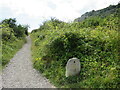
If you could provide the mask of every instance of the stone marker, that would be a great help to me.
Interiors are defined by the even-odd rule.
[[[66,65],[66,77],[71,76],[73,76],[79,74],[80,70],[80,66],[81,68],[80,64],[80,60],[76,58],[72,58],[70,59],[69,59]]]

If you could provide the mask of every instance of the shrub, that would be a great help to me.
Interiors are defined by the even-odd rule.
[[[3,67],[7,64],[14,55],[18,50],[19,49],[20,49],[25,42],[25,31],[26,29],[26,33],[28,28],[21,25],[17,25],[16,23],[16,19],[15,19],[9,18],[11,19],[6,19],[2,21],[1,20],[0,27],[0,32],[3,32],[1,33],[0,34],[1,38],[2,37],[1,45],[2,45],[1,51],[2,49],[2,57],[1,55],[2,60],[0,61]],[[1,70],[1,66],[0,68]]]
[[[86,24],[84,26],[83,22],[77,23],[76,22],[65,24],[67,23],[61,23],[62,27],[56,28],[55,29],[56,25],[54,26],[51,21],[45,23],[48,25],[51,25],[50,28],[46,27],[44,29],[40,27],[40,28],[36,30],[38,31],[31,34],[31,37],[34,43],[32,45],[37,44],[36,46],[32,46],[34,67],[40,71],[53,83],[58,87],[62,87],[75,88],[75,87],[82,88],[110,88],[114,87],[115,88],[119,88],[118,83],[119,82],[118,75],[118,60],[119,62],[118,55],[118,41],[119,43],[118,36],[118,32],[115,28],[117,24],[110,24],[114,27],[108,27],[104,26],[107,21],[105,21],[107,17],[103,19],[101,17],[98,25],[93,25],[88,27]],[[65,75],[65,67],[68,60],[69,59],[73,57],[76,57],[80,59],[81,64],[81,68],[82,68],[79,75],[77,76],[70,77],[66,78]],[[118,19],[115,18],[110,18],[112,23]],[[92,22],[96,22],[96,18],[91,18]],[[45,35],[45,37],[43,38],[39,38],[38,36],[40,35]],[[90,19],[86,21],[84,22],[86,23],[91,23]],[[58,24],[57,24],[58,27],[60,25]]]

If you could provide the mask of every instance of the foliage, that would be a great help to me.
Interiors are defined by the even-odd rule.
[[[95,10],[97,11],[93,10],[89,12],[87,12],[80,17],[74,20],[75,21],[79,21],[80,22],[84,20],[89,18],[98,16],[102,18],[105,18],[111,14],[115,13],[113,14],[118,13],[116,14],[120,13],[118,12],[120,8],[120,3],[116,4],[118,5],[111,5],[107,7],[100,10]]]
[[[2,47],[0,51],[2,52],[1,57],[3,59],[0,59],[1,60],[3,61],[0,61],[3,67],[7,64],[14,55],[18,50],[19,49],[20,49],[25,42],[25,36],[28,35],[28,26],[24,26],[20,24],[18,26],[16,23],[16,19],[15,19],[9,18],[11,19],[6,19],[2,21],[1,20],[0,27],[0,32],[2,32],[0,35],[2,37],[1,42]]]
[[[22,46],[25,42],[25,40],[19,39],[14,40],[16,41],[12,41],[12,43],[10,42],[6,42],[6,43],[2,45],[2,66],[5,66],[15,54]]]
[[[0,72],[1,74],[2,64],[2,31],[0,29]]]
[[[33,66],[45,75],[54,85],[58,87],[76,88],[119,88],[119,81],[118,71],[120,67],[119,68],[118,62],[119,64],[119,59],[118,54],[119,54],[118,50],[118,46],[120,43],[119,39],[120,39],[118,28],[118,18],[116,15],[112,14],[111,15],[106,17],[107,18],[96,17],[92,17],[83,21],[84,22],[78,22],[68,23],[62,22],[58,23],[53,20],[46,21],[41,27],[34,32],[34,30],[31,34],[31,37],[33,41],[32,46]],[[65,67],[67,62],[69,58],[73,58],[71,57],[76,57],[80,59],[81,65],[81,69],[82,67],[80,74],[77,76],[67,77],[66,79],[65,74]]]
[[[20,25],[22,24],[17,25],[16,23],[16,19],[14,17],[13,19],[12,18],[6,19],[1,22],[1,24],[5,24],[6,25],[7,23],[8,27],[13,28],[11,29],[13,30],[9,29],[11,35],[12,31],[16,37],[23,37],[25,34],[28,35],[28,26],[26,25],[27,26]]]

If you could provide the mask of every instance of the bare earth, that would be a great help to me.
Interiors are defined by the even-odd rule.
[[[37,71],[32,67],[31,56],[31,40],[29,36],[27,38],[27,43],[18,51],[14,57],[15,58],[12,58],[10,62],[3,71],[2,74],[2,87],[7,88],[54,88],[54,86],[50,84],[48,80],[44,77]]]

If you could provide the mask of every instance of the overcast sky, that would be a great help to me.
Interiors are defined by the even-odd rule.
[[[73,21],[74,19],[79,17],[86,12],[93,10],[96,10],[104,8],[110,5],[114,5],[118,4],[119,0],[0,0],[0,21],[4,20],[6,18],[16,18],[17,22],[21,24],[26,24],[30,25],[31,28],[28,30],[30,31],[39,27],[42,22],[48,19],[50,19],[50,17],[54,17],[60,20],[68,22]]]

